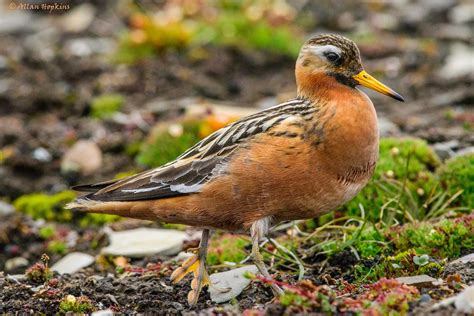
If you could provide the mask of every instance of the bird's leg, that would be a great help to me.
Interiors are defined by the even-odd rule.
[[[259,243],[261,238],[267,233],[269,224],[269,218],[264,218],[253,223],[251,228],[252,248],[252,257],[255,264],[262,275],[268,280],[273,280],[269,273],[266,267],[261,254],[259,250]],[[283,291],[278,285],[271,283],[272,290],[276,296],[283,294]]]
[[[191,283],[191,290],[188,294],[188,303],[191,305],[195,305],[198,300],[200,292],[203,286],[209,284],[209,280],[205,265],[206,261],[208,244],[209,238],[209,229],[204,229],[202,235],[200,243],[195,255],[191,257],[184,261],[182,265],[173,272],[171,276],[171,282],[176,283],[183,279],[188,273],[193,273],[194,277]]]

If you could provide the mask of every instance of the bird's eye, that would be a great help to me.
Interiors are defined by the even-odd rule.
[[[331,62],[337,62],[340,58],[340,57],[337,53],[333,52],[327,52],[324,54],[327,60]]]

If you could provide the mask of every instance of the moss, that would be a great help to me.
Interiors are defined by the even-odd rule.
[[[424,140],[408,138],[403,139],[389,138],[385,138],[380,140],[380,156],[373,176],[366,187],[351,201],[341,208],[350,215],[360,215],[361,211],[358,204],[360,204],[364,207],[367,218],[373,222],[377,222],[380,217],[382,206],[390,206],[401,209],[407,209],[412,211],[415,218],[423,218],[423,204],[429,192],[436,190],[437,184],[435,177],[432,172],[440,164],[439,159],[434,152]],[[408,191],[400,195],[404,184]],[[389,212],[386,211],[384,215],[387,216]]]
[[[355,241],[354,246],[362,258],[373,258],[387,251],[388,248],[386,244],[386,237],[373,227],[369,227],[371,228],[364,229],[357,238],[356,243]]]
[[[234,10],[227,10],[220,14],[215,22],[211,24],[203,24],[196,34],[198,40],[208,41],[217,45],[228,45],[242,48],[264,50],[274,53],[297,57],[300,47],[304,40],[293,25],[281,25],[279,26],[271,25],[263,19],[253,20],[241,13],[241,8]]]
[[[457,219],[445,219],[435,224],[429,223],[423,223],[410,225],[406,225],[400,228],[394,229],[389,233],[389,237],[398,250],[416,249],[416,253],[427,254],[440,258],[454,258],[459,257],[465,250],[474,249],[474,216],[468,215]]]
[[[245,248],[250,246],[250,241],[239,236],[229,234],[225,234],[211,240],[209,249],[208,254],[207,263],[210,265],[215,265],[222,264],[226,262],[232,262],[237,263],[241,261],[247,257],[247,253],[245,250]]]
[[[452,195],[461,190],[464,190],[456,202],[456,203],[463,207],[474,208],[474,153],[455,157],[448,160],[437,170],[437,174],[444,189],[445,189]]]
[[[44,219],[48,221],[65,222],[78,222],[81,227],[86,227],[90,225],[102,225],[102,224],[118,220],[120,217],[112,215],[102,214],[89,214],[78,212],[74,212],[64,209],[64,206],[76,198],[76,193],[72,191],[65,191],[50,195],[39,193],[35,193],[22,196],[15,200],[13,204],[17,211],[24,213],[30,216],[34,219]]]
[[[96,310],[92,302],[88,297],[84,296],[76,297],[72,295],[67,295],[60,303],[59,307],[61,312],[66,313],[90,313]]]
[[[118,111],[120,110],[124,103],[124,99],[122,95],[118,94],[104,94],[93,99],[91,103],[91,116],[98,119],[105,119],[110,117]]]
[[[31,216],[34,219],[45,219],[51,221],[67,222],[72,220],[72,211],[64,210],[63,208],[66,204],[74,200],[76,196],[75,192],[71,191],[62,191],[64,192],[57,193],[53,195],[49,195],[40,193],[36,193],[20,196],[13,204],[16,209],[21,212]]]
[[[165,8],[158,13],[164,18],[158,20],[150,15],[138,12],[131,15],[129,23],[130,31],[121,34],[117,51],[114,56],[115,61],[125,63],[133,63],[142,59],[170,52],[188,52],[191,58],[202,58],[207,54],[201,49],[211,44],[229,46],[253,50],[263,50],[275,53],[296,57],[300,47],[304,40],[301,32],[294,20],[295,16],[291,7],[279,5],[273,1],[266,3],[243,2],[235,1],[229,6],[229,1],[217,1],[203,5],[197,5],[192,13],[187,11],[177,18],[173,11],[170,18],[170,11]],[[211,11],[215,13],[210,15],[206,13]],[[276,21],[275,16],[279,17]]]
[[[400,252],[393,256],[382,256],[376,264],[367,266],[362,263],[355,265],[354,274],[359,283],[368,280],[375,281],[383,277],[392,278],[415,275],[428,274],[434,277],[439,277],[443,269],[445,261],[439,262],[433,259],[432,259],[426,264],[421,265],[417,264],[415,258],[419,255],[414,248],[406,251]]]
[[[160,166],[174,159],[201,139],[199,133],[202,122],[197,120],[190,120],[177,124],[162,124],[155,129],[147,142],[143,144],[136,158],[137,162],[142,165],[148,167],[155,167]]]
[[[48,266],[49,258],[46,254],[43,254],[40,261],[35,263],[31,267],[27,269],[25,273],[25,277],[30,281],[36,284],[40,284],[46,282],[52,278],[53,274],[49,268]]]

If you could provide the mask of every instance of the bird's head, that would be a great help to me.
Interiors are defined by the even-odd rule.
[[[326,76],[334,78],[337,82],[352,87],[362,85],[400,101],[404,101],[402,96],[390,88],[380,82],[366,72],[362,65],[359,49],[354,42],[342,36],[333,34],[324,34],[309,39],[302,47],[299,54],[296,66],[296,74],[298,86],[301,91],[298,92],[305,94],[305,90],[317,88],[318,80],[322,79]]]

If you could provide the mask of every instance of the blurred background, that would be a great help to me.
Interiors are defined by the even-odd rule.
[[[123,177],[170,161],[200,139],[238,118],[285,101],[295,96],[294,64],[300,47],[312,35],[328,32],[341,34],[354,40],[360,49],[365,69],[405,97],[405,104],[364,89],[373,100],[379,116],[381,136],[387,139],[381,145],[381,161],[376,180],[391,180],[394,187],[382,193],[373,188],[340,211],[359,216],[361,202],[372,219],[382,218],[380,207],[395,196],[401,182],[408,177],[409,186],[404,209],[399,204],[392,218],[401,222],[422,219],[428,214],[435,217],[457,207],[469,210],[473,208],[474,96],[474,52],[473,48],[474,4],[469,0],[314,1],[304,0],[257,0],[55,1],[32,1],[2,0],[0,7],[0,215],[5,218],[0,225],[0,268],[12,272],[22,271],[45,251],[55,260],[73,250],[91,251],[91,245],[105,245],[104,236],[84,229],[117,221],[117,217],[75,214],[63,210],[62,206],[77,195],[69,189],[72,185]],[[462,163],[438,172],[438,167],[444,160],[468,156]],[[414,147],[418,148],[409,169],[407,161]],[[47,226],[49,222],[64,222],[71,226]],[[430,192],[450,194],[433,200]],[[16,216],[17,211],[29,215],[25,218]],[[18,256],[26,260],[10,261]],[[400,141],[413,136],[408,143]]]

